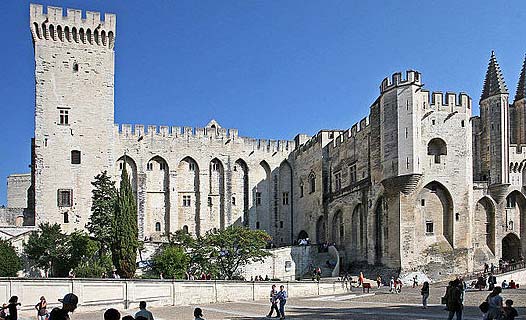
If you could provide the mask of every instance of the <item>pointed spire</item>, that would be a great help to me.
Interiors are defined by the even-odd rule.
[[[524,98],[525,98],[526,94],[526,54],[524,60],[522,67],[517,88],[516,95],[514,101],[515,102]]]
[[[480,100],[483,100],[491,96],[501,94],[509,94],[501,72],[500,67],[497,61],[494,51],[492,51],[486,75],[484,82],[484,86],[482,95]]]

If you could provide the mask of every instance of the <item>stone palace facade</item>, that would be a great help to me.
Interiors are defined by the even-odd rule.
[[[202,128],[167,126],[114,124],[114,76],[116,16],[87,11],[85,19],[78,10],[47,7],[32,4],[30,8],[30,27],[34,45],[36,105],[31,174],[11,176],[8,195],[15,204],[28,203],[18,217],[13,208],[4,208],[4,219],[34,226],[44,222],[58,223],[67,231],[84,228],[90,216],[92,181],[95,176],[106,169],[118,182],[122,168],[127,167],[137,199],[140,238],[162,240],[168,233],[183,229],[195,235],[237,224],[268,231],[277,246],[291,244],[307,236],[314,242],[335,242],[345,265],[356,261],[430,273],[459,272],[480,268],[483,261],[495,261],[501,258],[518,259],[526,248],[521,239],[526,239],[526,200],[523,190],[523,174],[526,160],[526,102],[526,69],[522,69],[516,94],[512,104],[495,55],[491,55],[480,103],[480,116],[472,116],[472,99],[465,94],[430,92],[424,89],[421,74],[416,71],[395,74],[381,82],[379,95],[370,107],[370,114],[348,130],[323,130],[312,136],[300,134],[290,141],[261,140],[239,136],[237,129],[226,129],[213,120]]]

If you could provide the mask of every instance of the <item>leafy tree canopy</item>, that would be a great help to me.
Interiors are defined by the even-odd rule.
[[[154,268],[157,273],[162,273],[165,278],[176,279],[184,279],[185,273],[189,266],[190,258],[182,247],[177,245],[166,245],[168,246],[161,247],[159,251],[154,255],[153,260],[154,264]]]
[[[3,263],[0,263],[0,277],[13,277],[17,276],[17,272],[22,269],[22,263],[20,258],[13,247],[10,243],[6,241],[0,240],[0,260]]]

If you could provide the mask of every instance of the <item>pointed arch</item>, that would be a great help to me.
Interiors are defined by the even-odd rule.
[[[272,217],[270,214],[272,206],[271,205],[271,188],[272,184],[271,170],[269,164],[264,160],[259,163],[259,164],[254,172],[254,178],[257,183],[254,190],[253,200],[255,211],[255,219],[260,228],[272,234],[271,225]]]
[[[87,41],[85,41],[89,44],[93,44],[92,32],[90,28],[88,28],[86,32],[86,37]]]
[[[520,235],[522,254],[525,255],[526,251],[526,198],[523,193],[517,190],[513,190],[507,195],[506,200],[506,230],[509,232],[514,232]]]
[[[345,226],[344,221],[343,212],[340,208],[339,210],[337,210],[333,217],[331,225],[332,232],[332,242],[333,242],[340,246],[345,244]]]
[[[216,228],[219,227],[222,231],[225,227],[225,172],[223,163],[217,158],[215,158],[210,161],[209,166],[209,183],[208,208],[210,212],[210,216],[213,220],[211,226]]]
[[[436,235],[443,236],[452,248],[454,248],[454,206],[452,197],[449,191],[444,185],[437,181],[431,181],[423,187],[417,198],[420,203],[422,217],[421,218],[422,224],[418,228],[420,229],[420,233],[428,235]]]
[[[242,158],[235,160],[231,173],[232,197],[237,201],[232,203],[230,212],[227,218],[229,224],[237,224],[247,226],[249,226],[249,171],[247,163]]]
[[[79,31],[79,39],[80,41],[78,42],[86,43],[85,32],[83,28],[80,28]]]
[[[117,160],[116,165],[115,178],[117,187],[120,183],[121,173],[125,165],[129,176],[133,192],[137,195],[137,167],[136,163],[134,159],[128,155],[123,155]]]
[[[147,237],[153,236],[157,237],[168,234],[170,223],[169,219],[170,205],[170,190],[169,167],[167,162],[163,157],[156,155],[147,161],[145,173],[146,179],[146,184],[145,189],[146,193],[145,206],[145,214],[146,212],[144,231]],[[161,226],[157,229],[157,223]]]
[[[65,26],[64,29],[64,33],[65,39],[69,42],[71,42],[71,37],[70,30],[68,26]]]
[[[102,46],[106,46],[107,45],[107,41],[106,32],[105,30],[102,30],[101,34]]]
[[[108,34],[108,44],[110,49],[112,49],[114,46],[114,33],[111,31],[109,31]]]
[[[49,26],[49,31],[50,37],[52,40],[56,40],[56,38],[54,26],[55,25],[51,24]]]
[[[35,32],[36,39],[37,38],[42,39],[42,38],[40,30],[40,25],[39,27],[38,23],[34,22],[33,25],[33,29]]]
[[[73,41],[78,43],[79,41],[77,28],[76,27],[72,27],[72,39]]]
[[[187,156],[180,161],[177,168],[176,188],[178,193],[178,213],[179,225],[185,225],[189,226],[189,233],[195,233],[198,237],[201,233],[200,200],[200,181],[199,174],[200,170],[196,161],[191,157]]]
[[[293,169],[289,162],[285,159],[281,163],[279,167],[279,189],[278,196],[279,205],[275,208],[280,209],[275,211],[275,218],[274,225],[278,225],[276,236],[280,241],[280,245],[288,244],[292,244],[294,231],[293,228],[293,208],[294,204],[293,189]]]
[[[519,261],[519,259],[522,253],[521,246],[521,242],[516,233],[510,232],[503,238],[502,243],[502,258],[504,261],[515,262]]]
[[[485,196],[478,201],[475,206],[475,235],[474,240],[477,244],[477,247],[487,246],[487,247],[495,257],[496,226],[495,219],[495,204],[489,197]]]
[[[58,38],[61,41],[65,40],[64,39],[63,31],[61,26],[59,25],[58,25],[56,30]]]

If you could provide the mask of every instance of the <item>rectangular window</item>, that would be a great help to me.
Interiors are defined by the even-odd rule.
[[[81,152],[77,150],[72,150],[71,153],[71,164],[80,164],[81,162]]]
[[[289,192],[283,192],[282,195],[282,204],[284,205],[288,205],[289,203]]]
[[[57,201],[58,207],[72,207],[72,190],[70,189],[59,189],[57,195]]]
[[[236,206],[236,198],[234,197],[232,197],[232,202],[231,200],[232,206]]]
[[[282,221],[280,221],[280,228],[283,228],[284,226],[284,222]]]
[[[153,164],[154,163],[150,162],[148,163],[147,164],[147,171],[152,171],[153,169]]]
[[[356,165],[352,165],[351,167],[350,165],[349,173],[350,179],[350,183],[353,184],[355,183],[357,178],[356,169]]]
[[[434,225],[432,221],[426,221],[426,234],[433,234],[434,230]]]
[[[160,170],[163,171],[164,171],[166,167],[166,163],[162,162],[160,164]]]
[[[183,195],[183,207],[190,207],[191,205],[191,196],[189,195]]]
[[[217,171],[219,170],[219,166],[217,162],[213,162],[212,165],[212,171]]]
[[[59,124],[62,125],[68,125],[69,123],[69,110],[67,109],[59,109]]]
[[[303,197],[304,195],[304,186],[302,183],[300,186],[300,197]]]
[[[421,206],[425,206],[425,199],[421,199]]]
[[[189,165],[189,171],[195,171],[195,163],[190,162]]]
[[[335,175],[335,191],[339,191],[341,188],[341,172],[337,172]]]
[[[211,207],[212,207],[212,203],[213,205],[212,201],[212,197],[209,196],[208,199],[208,206]]]
[[[255,198],[256,205],[261,205],[261,192],[256,192],[256,200]]]

